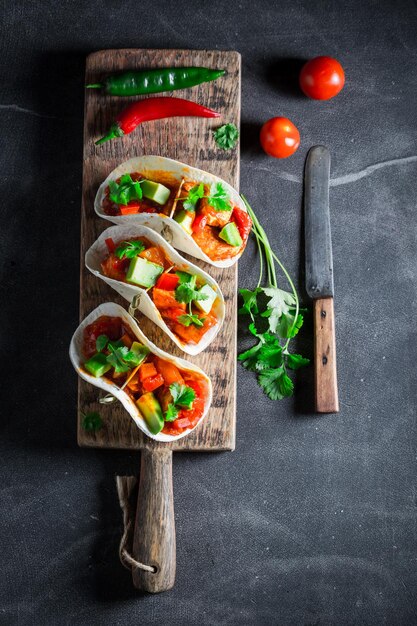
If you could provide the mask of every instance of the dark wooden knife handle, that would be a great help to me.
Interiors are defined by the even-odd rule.
[[[158,448],[152,450],[144,449],[141,453],[141,466],[133,546],[133,558],[139,562],[154,567],[155,572],[145,571],[137,567],[132,567],[133,586],[141,590],[153,593],[157,593],[171,589],[175,583],[176,561],[175,526],[173,496],[172,473],[172,450]]]
[[[335,413],[339,411],[337,380],[336,355],[335,324],[333,298],[328,298],[318,299],[314,300],[314,349],[315,371],[315,397],[316,411],[320,413]]]

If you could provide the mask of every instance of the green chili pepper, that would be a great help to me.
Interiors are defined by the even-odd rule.
[[[168,68],[126,72],[106,78],[103,83],[88,84],[86,87],[90,89],[98,89],[103,88],[107,94],[115,96],[128,96],[152,94],[167,91],[173,91],[194,86],[199,84],[217,79],[225,73],[225,70],[217,70],[201,67],[179,67],[177,68]]]

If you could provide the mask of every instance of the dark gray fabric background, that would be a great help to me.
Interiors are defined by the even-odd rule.
[[[417,7],[412,0],[336,2],[303,0],[222,2],[78,1],[3,2],[1,19],[0,172],[2,183],[0,249],[3,265],[1,311],[2,346],[1,489],[1,565],[0,624],[28,625],[172,624],[176,626],[274,624],[282,625],[413,624],[417,623],[416,450],[416,169]],[[83,83],[85,56],[91,51],[112,47],[164,47],[234,49],[243,53],[241,189],[251,201],[278,252],[302,288],[301,183],[304,158],[311,144],[326,143],[332,152],[332,212],[341,413],[335,417],[311,413],[312,369],[297,376],[296,398],[274,404],[263,395],[253,375],[238,368],[238,443],[235,453],[176,455],[174,463],[178,564],[176,588],[163,596],[139,596],[132,588],[130,574],[119,565],[116,551],[122,524],[114,484],[114,474],[137,473],[140,454],[77,449],[76,442],[76,377],[66,356],[69,339],[78,322],[80,189],[82,170]],[[300,60],[320,54],[336,55],[346,68],[347,84],[341,95],[329,103],[310,102],[293,85]],[[293,159],[276,161],[261,153],[257,139],[260,123],[275,115],[288,115],[299,127],[303,143]],[[252,246],[239,265],[240,286],[253,287],[258,273]],[[311,353],[311,324],[307,323],[300,339],[301,348]]]

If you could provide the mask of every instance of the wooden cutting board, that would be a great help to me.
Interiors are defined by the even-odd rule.
[[[174,118],[145,123],[130,135],[95,147],[94,142],[110,127],[116,116],[132,99],[112,97],[95,90],[86,90],[84,130],[84,156],[81,231],[80,320],[102,302],[113,301],[127,308],[129,304],[107,285],[89,273],[84,266],[84,253],[104,229],[112,224],[96,216],[93,207],[95,195],[100,184],[117,165],[128,159],[145,154],[169,157],[218,175],[237,188],[239,183],[239,147],[227,152],[219,149],[214,142],[212,130],[224,123],[240,124],[240,56],[237,52],[211,51],[125,49],[100,51],[89,55],[86,64],[86,84],[99,82],[106,75],[129,69],[181,66],[200,66],[225,69],[227,73],[218,80],[188,89],[172,92],[173,96],[192,100],[220,112],[221,119]],[[206,451],[215,450],[234,450],[235,441],[236,399],[237,267],[219,269],[192,259],[217,280],[224,295],[226,306],[226,319],[214,342],[201,354],[195,357],[186,356],[154,323],[139,314],[137,318],[144,333],[161,348],[173,354],[187,358],[198,365],[211,377],[213,384],[213,402],[207,417],[189,436],[170,444],[162,444],[146,438],[120,404],[104,405],[98,403],[99,390],[79,379],[78,442],[80,446],[105,448],[146,449],[148,453],[142,455],[141,482],[137,519],[140,519],[142,536],[155,531],[155,518],[163,507],[166,515],[172,509],[170,517],[173,525],[173,508],[169,502],[170,494],[161,493],[161,484],[170,491],[170,450]],[[175,559],[175,534],[161,539],[161,527],[167,526],[165,517],[157,532],[139,552],[142,559],[153,555],[158,568],[159,582],[155,583],[157,576],[133,571],[135,584],[150,591],[158,591],[173,585],[171,566],[157,561]],[[82,427],[82,413],[98,410],[105,424],[97,433],[86,432]],[[155,555],[155,542],[160,546],[165,543],[166,553]]]

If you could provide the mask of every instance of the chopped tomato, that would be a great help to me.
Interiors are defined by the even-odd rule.
[[[252,221],[248,213],[242,209],[238,208],[239,207],[234,207],[232,215],[231,221],[235,222],[240,234],[243,241],[247,241],[246,240],[251,230],[252,226]]]
[[[170,309],[174,307],[179,310],[181,310],[182,315],[186,309],[186,304],[177,302],[174,291],[169,291],[155,287],[152,293],[152,298],[155,305],[160,311],[165,311],[165,309]]]
[[[119,339],[122,333],[122,327],[121,320],[122,319],[108,316],[102,316],[84,329],[84,345],[83,347],[84,355],[88,358],[96,353],[96,340],[101,335],[107,335],[112,341]]]
[[[179,282],[179,278],[176,274],[168,273],[163,273],[159,278],[155,286],[160,289],[165,290],[175,290]]]
[[[144,250],[140,253],[139,256],[149,261],[164,267],[165,265],[165,258],[163,253],[157,246],[152,246]]]
[[[119,339],[121,340],[126,347],[130,348],[133,342],[130,336],[126,333]]]
[[[176,366],[169,362],[156,356],[155,361],[155,365],[157,370],[162,376],[166,385],[168,386],[177,381],[180,384],[184,384],[184,380],[180,372]]]
[[[189,428],[192,424],[188,418],[187,417],[185,418],[179,418],[176,420],[175,421],[175,426],[178,428]]]
[[[207,216],[203,214],[199,214],[195,219],[192,226],[192,230],[194,234],[201,233],[204,229],[207,223]]]
[[[176,436],[180,434],[185,430],[176,426],[175,425],[177,420],[173,421],[175,422],[165,422],[165,424],[161,432],[172,436]]]
[[[191,426],[195,426],[201,418],[204,412],[205,404],[204,395],[199,383],[193,380],[187,379],[186,381],[186,385],[194,390],[196,394],[196,396],[193,402],[191,409],[183,409],[180,411],[178,419],[175,421],[177,422],[181,419],[188,419]]]
[[[134,214],[138,213],[140,209],[140,204],[137,202],[133,201],[126,205],[120,205],[119,208],[121,215],[125,215]]]
[[[104,240],[110,254],[114,252],[116,248],[116,246],[112,238],[108,238]]]
[[[164,384],[164,379],[161,374],[157,373],[155,376],[151,376],[145,379],[142,383],[142,387],[145,392],[149,392],[153,391]]]
[[[153,363],[145,363],[140,367],[139,372],[139,378],[142,383],[146,378],[153,376],[156,376],[158,373]]]

